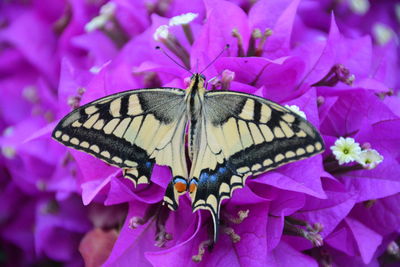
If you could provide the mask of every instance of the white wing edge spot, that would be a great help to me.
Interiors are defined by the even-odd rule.
[[[69,135],[65,134],[63,134],[61,139],[63,140],[61,141],[68,142],[70,138]]]

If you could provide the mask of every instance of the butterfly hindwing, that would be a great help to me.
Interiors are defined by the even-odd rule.
[[[201,132],[198,136],[199,141],[193,141],[194,144],[201,143],[198,147],[192,149],[199,152],[197,158],[193,163],[190,185],[192,186],[191,195],[194,209],[206,209],[211,211],[215,224],[218,223],[220,205],[222,200],[230,197],[235,189],[243,187],[248,176],[262,173],[288,163],[313,156],[324,151],[324,146],[321,136],[313,126],[303,118],[290,110],[280,105],[262,98],[242,93],[221,91],[210,91],[205,94],[202,114]]]
[[[86,152],[112,165],[122,168],[124,176],[134,182],[134,184],[149,183],[154,163],[169,166],[176,177],[187,177],[187,170],[183,147],[186,122],[186,118],[184,98],[185,94],[183,90],[167,88],[153,89],[135,90],[123,92],[102,98],[78,108],[63,118],[53,131],[53,138],[67,146]],[[172,206],[176,207],[177,203],[176,194],[172,194],[169,198]]]

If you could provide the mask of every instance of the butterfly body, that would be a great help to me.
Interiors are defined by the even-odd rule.
[[[124,177],[132,180],[134,184],[149,183],[154,164],[169,166],[173,177],[167,188],[163,203],[173,210],[177,209],[179,202],[179,196],[189,191],[192,201],[193,210],[205,209],[211,212],[214,223],[214,240],[219,220],[220,206],[223,199],[230,198],[235,189],[243,187],[248,176],[259,174],[287,163],[306,158],[323,152],[324,146],[321,136],[315,128],[301,116],[274,102],[252,95],[230,91],[207,91],[204,86],[205,78],[200,74],[193,74],[189,88],[185,90],[170,88],[142,89],[123,92],[102,98],[78,108],[63,118],[53,131],[53,138],[66,145],[93,155],[112,165],[122,168]],[[189,157],[192,163],[189,172],[186,163],[185,136],[188,125],[188,139]]]

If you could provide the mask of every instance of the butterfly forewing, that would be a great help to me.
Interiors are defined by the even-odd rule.
[[[194,209],[202,208],[210,210],[213,215],[214,222],[218,222],[220,205],[222,200],[230,197],[234,189],[243,187],[248,176],[262,173],[288,163],[310,157],[323,151],[324,147],[322,139],[317,130],[308,122],[300,116],[290,110],[275,103],[259,97],[236,92],[210,91],[205,94],[202,115],[202,132],[198,136],[200,145],[197,149],[199,154],[192,167],[192,183],[196,181],[197,187],[191,194]]]
[[[76,109],[62,119],[53,132],[53,137],[58,141],[66,145],[93,155],[112,165],[123,168],[125,177],[131,179],[135,184],[148,183],[150,178],[154,163],[171,167],[174,176],[187,177],[187,170],[183,146],[186,123],[186,115],[184,99],[185,94],[183,90],[177,89],[160,88],[154,89],[134,90],[120,93],[97,100]],[[176,195],[173,190],[169,198],[170,205],[176,207]]]

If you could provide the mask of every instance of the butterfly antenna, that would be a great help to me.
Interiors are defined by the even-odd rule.
[[[214,59],[215,60],[213,60],[199,73],[201,74],[207,69],[220,57],[221,57],[224,52],[229,48],[229,44],[226,44],[226,45],[222,50]]]
[[[159,50],[166,56],[176,64],[193,75],[195,74],[192,72],[184,66],[178,62],[167,53],[164,50],[164,49],[159,46],[156,46],[155,49]]]

